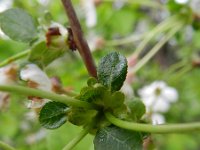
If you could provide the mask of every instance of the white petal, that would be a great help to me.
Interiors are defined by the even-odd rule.
[[[128,99],[132,99],[130,98],[134,97],[134,93],[133,89],[130,84],[129,84],[125,82],[122,87],[120,91],[122,91]]]
[[[43,107],[46,103],[50,101],[51,100],[45,99],[33,99],[35,100],[31,100],[27,103],[27,107],[30,108],[39,108]]]
[[[148,97],[141,97],[142,102],[144,103],[146,107],[151,107],[154,102],[156,99],[154,96],[150,96]]]
[[[165,99],[159,98],[158,98],[155,103],[152,107],[152,111],[155,112],[167,112],[168,111],[170,107],[170,103],[169,102],[164,100]]]
[[[46,73],[42,71],[39,67],[34,64],[30,64],[26,65],[22,70],[21,68],[20,75],[21,79],[25,81],[30,81],[34,82],[38,84],[38,87],[35,88],[43,90],[47,91],[51,91],[52,87],[51,81],[50,80],[46,74]]]
[[[154,93],[155,89],[150,86],[144,86],[144,87],[138,90],[138,95],[139,93],[140,97],[145,97],[154,96]]]
[[[175,88],[167,87],[162,91],[162,96],[167,100],[170,102],[176,102],[178,99],[178,93],[176,89]]]
[[[153,113],[151,117],[153,125],[162,124],[166,123],[165,122],[165,119],[163,115],[156,113],[154,113],[154,115]]]
[[[93,0],[83,0],[83,5],[86,17],[86,23],[87,27],[91,27],[95,26],[97,22],[97,18],[95,5]]]
[[[55,22],[52,21],[51,26],[51,27],[55,27],[59,28],[60,34],[65,37],[69,36],[68,35],[68,29],[67,31],[66,26],[65,28],[62,24]]]
[[[8,66],[0,68],[0,85],[3,84],[1,85],[6,84],[13,84],[14,82],[12,78],[11,77],[7,72],[9,72],[10,68],[11,70],[13,66],[11,65]]]
[[[151,85],[154,89],[158,89],[159,88],[161,90],[165,88],[167,86],[165,82],[161,81],[154,81]]]
[[[184,4],[188,2],[190,0],[175,0],[176,2],[180,4]]]

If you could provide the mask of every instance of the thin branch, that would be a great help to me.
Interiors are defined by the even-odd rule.
[[[98,106],[95,105],[87,102],[85,101],[81,101],[77,99],[70,97],[66,95],[65,96],[63,95],[56,94],[52,92],[49,92],[36,89],[26,87],[22,86],[13,85],[7,86],[9,85],[0,85],[0,91],[11,92],[24,95],[27,96],[35,96],[43,98],[46,98],[55,101],[63,103],[67,105],[77,107],[81,107],[91,109],[99,109]]]
[[[0,67],[6,66],[7,65],[11,63],[12,63],[12,62],[27,56],[30,52],[30,50],[25,50],[27,51],[22,51],[22,52],[10,57],[5,60],[1,62],[0,63]]]
[[[63,5],[65,9],[65,11],[68,17],[70,26],[71,27],[74,39],[75,42],[79,52],[83,60],[90,75],[94,77],[97,77],[97,73],[94,61],[91,54],[89,47],[85,39],[82,31],[81,26],[76,15],[75,11],[71,2],[71,0],[62,0]]]
[[[12,147],[6,143],[5,143],[1,141],[0,142],[0,149],[3,148],[3,150],[17,150],[13,147]]]
[[[193,131],[194,132],[200,131],[200,122],[190,123],[173,124],[159,125],[154,125],[139,123],[124,121],[117,118],[110,113],[108,112],[104,114],[108,120],[109,121],[113,124],[119,127],[130,130],[144,132],[155,133],[159,134],[168,133],[184,133]]]
[[[131,69],[130,69],[129,73],[134,74],[139,70],[154,56],[161,48],[172,36],[182,28],[183,24],[184,23],[179,23],[175,24],[175,27],[169,31],[169,33],[160,40],[146,55]]]
[[[90,128],[90,126],[80,132],[77,136],[70,141],[62,150],[70,150],[74,148],[89,132]]]

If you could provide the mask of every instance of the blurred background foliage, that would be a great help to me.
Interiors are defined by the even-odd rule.
[[[135,1],[129,0],[125,1],[115,0],[95,0],[96,11],[97,15],[97,22],[95,26],[91,27],[87,27],[82,5],[85,1],[73,0],[74,6],[76,10],[86,37],[89,43],[95,44],[92,53],[97,64],[102,56],[111,51],[116,50],[128,57],[132,54],[140,42],[145,36],[141,36],[150,31],[159,23],[174,14],[182,12],[188,14],[182,17],[197,16],[197,19],[191,21],[179,32],[167,42],[151,61],[134,76],[134,80],[131,85],[137,95],[137,90],[143,86],[156,80],[162,80],[166,82],[171,86],[176,88],[179,94],[179,100],[171,106],[170,111],[165,114],[167,123],[171,123],[200,121],[200,60],[200,21],[200,17],[198,13],[190,7],[189,2],[183,3],[179,1],[169,0],[155,0]],[[31,117],[31,111],[25,107],[26,98],[18,95],[12,95],[9,107],[0,111],[0,139],[15,146],[21,150],[56,150],[60,149],[72,138],[80,131],[80,128],[74,126],[68,123],[57,130],[48,130],[41,128],[37,119]],[[69,51],[62,57],[52,63],[46,70],[50,77],[59,76],[63,83],[64,87],[74,90],[78,92],[82,87],[86,85],[86,81],[89,76],[77,52],[73,52]],[[67,19],[60,1],[36,0],[13,0],[9,7],[20,7],[28,12],[35,18],[36,22],[44,16],[44,12],[49,11],[54,21],[67,25]],[[154,145],[152,149],[165,150],[196,150],[200,149],[200,133],[191,133],[185,134],[153,135],[152,138]],[[5,59],[28,48],[27,44],[12,41],[2,35],[0,39],[0,62]],[[93,136],[88,135],[82,142],[75,147],[75,150],[93,150]],[[145,55],[148,51],[161,37],[159,33],[148,45],[142,53],[140,57]],[[132,41],[122,44],[115,40],[134,37]],[[3,7],[7,0],[0,0],[0,7]],[[98,36],[98,42],[92,41]]]

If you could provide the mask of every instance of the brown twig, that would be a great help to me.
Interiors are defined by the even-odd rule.
[[[75,42],[79,52],[83,60],[90,75],[96,78],[97,77],[97,73],[94,61],[91,54],[89,47],[85,39],[84,38],[80,23],[79,22],[74,9],[72,5],[71,0],[62,0],[62,2],[69,20],[69,23],[73,33],[74,39]]]

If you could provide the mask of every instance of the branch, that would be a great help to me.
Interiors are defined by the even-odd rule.
[[[12,147],[9,145],[1,141],[0,142],[0,149],[3,148],[3,150],[17,150],[13,147]]]
[[[30,52],[30,50],[25,50],[27,51],[22,51],[22,52],[8,58],[2,62],[0,63],[0,67],[6,66],[7,65],[13,62],[14,61],[18,60],[19,59],[27,56]]]
[[[108,120],[109,121],[113,124],[119,127],[130,130],[143,132],[156,133],[160,134],[167,133],[181,133],[194,131],[195,132],[200,131],[200,122],[192,123],[173,124],[159,125],[154,125],[138,123],[130,122],[121,120],[112,115],[112,114],[108,112],[104,114]]]
[[[88,127],[87,128],[82,130],[79,134],[68,143],[62,150],[70,150],[74,148],[89,132],[90,128],[90,126]]]
[[[91,109],[99,109],[99,107],[93,104],[91,104],[87,102],[78,100],[74,98],[70,97],[66,95],[60,95],[50,92],[39,90],[31,88],[20,86],[13,85],[9,86],[5,85],[0,85],[0,91],[11,92],[24,95],[31,96],[35,96],[43,98],[46,98],[55,101],[63,103],[67,105],[78,107],[81,107]]]
[[[94,61],[91,54],[89,47],[85,39],[84,38],[80,23],[79,22],[74,9],[72,5],[71,0],[62,0],[63,5],[65,9],[65,11],[68,17],[70,26],[71,27],[74,39],[75,42],[79,52],[83,60],[90,75],[96,78],[97,77],[97,73]]]
[[[169,39],[183,27],[183,23],[182,22],[180,23],[173,24],[174,26],[174,28],[169,31],[169,33],[160,40],[146,55],[132,68],[130,69],[129,73],[134,74],[139,70],[154,56],[161,48]]]

